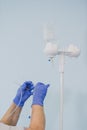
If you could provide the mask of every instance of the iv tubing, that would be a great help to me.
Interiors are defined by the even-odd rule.
[[[15,113],[19,106],[21,102],[22,99],[22,90],[21,90],[21,96],[20,96],[20,99],[18,104],[15,109],[12,111],[12,113],[10,113],[9,117],[12,116],[13,113]],[[21,89],[21,88],[20,88]]]

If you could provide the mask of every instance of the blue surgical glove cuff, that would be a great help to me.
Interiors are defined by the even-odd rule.
[[[25,102],[22,101],[22,97],[21,95],[19,99],[19,97],[15,97],[13,100],[13,101],[17,106],[22,107],[23,107]]]

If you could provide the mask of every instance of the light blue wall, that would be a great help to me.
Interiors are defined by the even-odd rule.
[[[64,1],[54,0],[43,0],[45,1],[38,0],[34,1],[26,0],[25,1],[21,0],[0,0],[0,118],[7,109],[11,103],[13,98],[15,95],[17,89],[22,82],[26,80],[31,80],[35,83],[39,81],[51,84],[45,102],[45,110],[47,122],[46,126],[46,130],[58,130],[58,117],[59,95],[59,83],[58,60],[58,56],[54,63],[54,67],[48,62],[46,57],[43,52],[44,47],[43,34],[43,25],[47,23],[52,24],[55,29],[56,37],[60,46],[67,45],[71,43],[78,45],[81,49],[81,53],[80,57],[75,59],[73,58],[66,58],[65,71],[65,79],[64,94],[65,92],[64,99],[64,130],[87,130],[87,58],[86,60],[87,52],[87,0],[68,0]],[[29,122],[28,116],[30,110],[30,106],[32,98],[28,101],[27,101],[20,118],[18,125],[28,126]]]

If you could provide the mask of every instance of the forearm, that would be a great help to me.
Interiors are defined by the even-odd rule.
[[[5,114],[4,115],[0,121],[4,123],[5,124],[15,126],[16,125],[20,115],[22,109],[23,108],[19,107],[16,109],[17,106],[13,103],[12,104]],[[13,110],[17,109],[16,110],[16,111]],[[13,113],[13,111],[14,111],[14,112]]]
[[[33,130],[45,130],[45,119],[44,108],[42,106],[38,105],[32,105],[32,113],[31,117],[30,128]]]

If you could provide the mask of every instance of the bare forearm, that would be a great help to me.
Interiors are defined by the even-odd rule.
[[[45,119],[44,110],[42,106],[38,105],[33,105],[32,108],[32,114],[31,118],[30,127],[32,130],[45,130]]]
[[[16,125],[19,118],[21,112],[21,108],[19,107],[16,109],[17,106],[13,103],[12,104],[5,114],[4,115],[0,121],[4,123],[5,124],[15,126]],[[16,110],[16,111],[13,110],[17,109]]]

